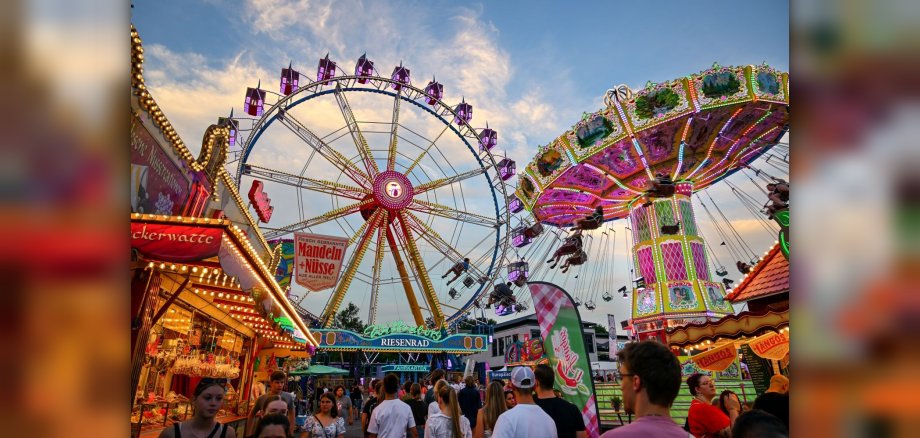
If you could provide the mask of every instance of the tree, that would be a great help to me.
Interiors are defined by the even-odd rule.
[[[478,325],[476,324],[482,323],[482,320],[467,319],[463,321],[458,325],[458,331],[463,331],[472,330]],[[487,317],[485,324],[492,326],[496,325],[498,323],[493,319]]]
[[[366,326],[358,315],[360,308],[353,303],[349,303],[346,307],[337,313],[334,318],[334,325],[338,328],[352,331],[361,334],[364,330]]]

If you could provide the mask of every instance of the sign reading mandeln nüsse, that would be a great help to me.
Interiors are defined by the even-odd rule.
[[[332,287],[336,284],[348,242],[348,238],[302,233],[295,233],[295,281],[311,291],[316,292]]]

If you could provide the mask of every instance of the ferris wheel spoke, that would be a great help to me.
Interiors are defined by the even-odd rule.
[[[371,294],[369,306],[368,323],[370,325],[376,324],[376,320],[378,297],[380,282],[380,269],[383,261],[384,243],[387,239],[387,232],[388,226],[378,227],[378,231],[375,254],[375,262],[372,269],[371,290]]]
[[[334,93],[335,97],[360,156],[368,173],[374,178],[379,173],[379,169],[370,150],[369,146],[358,125],[351,107],[344,94],[341,87],[337,85]]]
[[[426,298],[431,308],[432,318],[435,323],[435,328],[440,328],[444,326],[444,316],[438,299],[431,282],[427,268],[426,268],[411,232],[411,230],[407,222],[405,211],[398,211],[399,221],[404,238],[409,250],[408,254],[410,262],[415,268],[416,273],[419,278]]]
[[[481,226],[492,228],[497,228],[502,224],[495,219],[456,209],[446,206],[418,199],[414,199],[412,203],[409,207],[412,210],[422,212],[429,214]]]
[[[281,124],[290,130],[346,176],[366,190],[372,186],[371,178],[357,167],[353,163],[340,153],[327,144],[308,128],[291,115],[290,112],[286,112],[283,118],[279,118]]]
[[[247,163],[244,166],[243,173],[252,176],[275,182],[316,192],[349,198],[359,200],[366,198],[369,192],[360,188],[335,182],[304,177]]]
[[[328,328],[331,324],[338,309],[351,282],[355,276],[368,247],[369,243],[381,220],[386,221],[388,213],[385,209],[377,209],[368,220],[370,226],[363,235],[358,246],[353,253],[346,270],[339,281],[333,294],[330,299],[323,316],[323,327]]]
[[[442,131],[432,140],[428,146],[413,162],[407,169],[404,173],[408,175],[414,168],[427,154],[435,145],[436,143],[445,132],[447,132],[451,125],[446,125]]]
[[[488,171],[490,166],[486,165],[475,169],[445,178],[434,180],[414,187],[413,191],[416,195],[428,191],[433,190],[466,180],[485,173]]]
[[[398,139],[398,128],[400,105],[401,99],[400,97],[401,91],[398,90],[394,99],[392,115],[391,133],[387,163],[387,171],[393,171],[395,167],[397,145]]]
[[[386,233],[386,238],[391,250],[391,253],[394,259],[409,305],[415,321],[416,325],[423,326],[426,324],[410,281],[410,277],[401,256],[393,235],[398,233]],[[420,278],[417,274],[415,278]]]
[[[429,227],[419,218],[410,212],[406,212],[406,216],[411,220],[407,224],[419,233],[417,236],[427,241],[430,244],[448,260],[453,261],[462,261],[466,256],[457,250],[435,231]],[[471,263],[469,268],[470,272],[479,277],[481,277],[485,274]]]
[[[361,207],[368,205],[374,202],[371,197],[360,202],[348,205],[309,219],[279,228],[271,229],[263,234],[267,240],[275,239],[285,235],[328,222],[360,211]]]

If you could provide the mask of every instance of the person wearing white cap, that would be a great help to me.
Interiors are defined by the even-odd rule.
[[[529,367],[522,366],[512,370],[511,379],[512,389],[517,400],[517,406],[513,409],[506,411],[499,416],[492,433],[492,438],[557,438],[557,432],[554,420],[541,408],[535,404],[532,393],[536,380],[534,373]]]

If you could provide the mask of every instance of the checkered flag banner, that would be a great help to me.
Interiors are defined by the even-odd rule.
[[[599,434],[599,422],[595,392],[590,365],[590,359],[586,350],[581,318],[570,295],[557,285],[544,282],[531,282],[527,284],[531,290],[535,310],[544,344],[544,353],[556,375],[556,386],[560,391],[564,399],[576,405],[581,412],[586,426],[587,438],[597,438]]]

